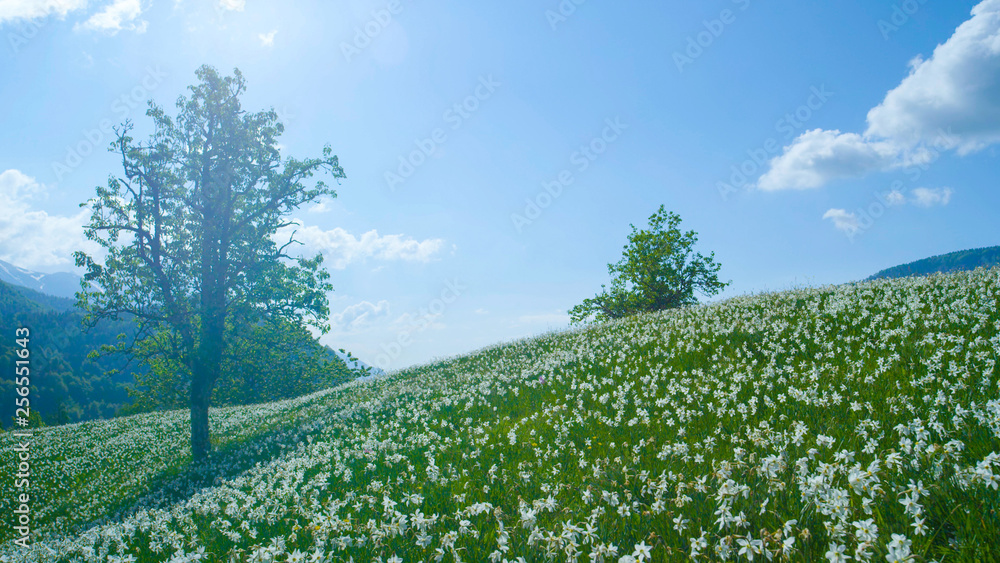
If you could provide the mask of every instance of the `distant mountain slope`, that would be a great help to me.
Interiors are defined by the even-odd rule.
[[[335,351],[328,344],[326,347],[332,355],[344,362],[350,369],[360,372],[382,372],[378,368],[374,367],[354,356],[348,351],[341,349]]]
[[[71,300],[44,294],[27,288],[0,282],[0,333],[12,336],[16,328],[25,327],[30,330],[31,370],[37,376],[32,378],[31,408],[40,413],[47,423],[61,423],[113,416],[118,409],[129,402],[125,384],[133,383],[134,370],[126,370],[110,378],[106,373],[110,369],[121,367],[121,361],[106,358],[88,359],[89,352],[104,344],[114,343],[120,333],[130,334],[134,329],[132,324],[124,321],[105,323],[88,332],[82,330],[82,315]],[[14,373],[14,346],[2,346],[0,350],[0,361],[7,373]],[[8,426],[14,413],[14,401],[0,403],[0,424]],[[13,378],[3,378],[0,382],[0,393],[13,397]]]
[[[916,275],[926,275],[938,272],[949,272],[967,270],[972,270],[980,266],[987,267],[1000,265],[1000,246],[994,246],[981,248],[964,250],[927,258],[885,269],[868,278],[869,281],[886,278],[897,278]]]
[[[11,284],[8,282],[4,284],[8,290],[21,295],[28,301],[43,308],[51,309],[60,312],[64,312],[72,310],[76,307],[76,298],[62,297],[49,294],[26,287]]]
[[[122,357],[89,359],[87,354],[103,345],[115,343],[119,334],[133,335],[135,327],[130,321],[105,321],[84,333],[81,312],[75,305],[75,300],[46,294],[29,288],[0,281],[0,333],[11,336],[18,327],[30,328],[31,359],[32,371],[39,376],[32,379],[31,406],[49,424],[83,421],[98,418],[108,418],[120,413],[123,407],[135,407],[135,398],[128,395],[127,388],[136,386],[136,376],[146,372],[148,368],[134,362],[127,367]],[[287,341],[278,341],[270,354],[271,364],[296,369],[309,364],[300,362],[303,354],[322,353],[329,362],[323,380],[311,381],[303,371],[296,371],[295,383],[310,392],[327,385],[326,380],[348,380],[368,373],[364,364],[346,352],[337,352],[328,347],[297,340],[305,348],[292,350]],[[264,378],[259,385],[271,384],[274,397],[281,397],[283,393],[294,393],[298,387],[289,384],[286,389],[274,389],[273,377],[267,377],[266,362],[251,369],[252,374]],[[0,346],[0,363],[8,373],[14,373],[14,346]],[[14,412],[14,399],[0,403],[0,426],[9,426]],[[13,378],[0,378],[0,396],[13,397]],[[108,375],[108,369],[122,369],[119,373]]]
[[[9,284],[25,287],[50,295],[67,298],[75,298],[75,292],[80,289],[80,277],[74,274],[64,272],[49,274],[40,273],[16,266],[7,262],[0,260],[0,280]]]

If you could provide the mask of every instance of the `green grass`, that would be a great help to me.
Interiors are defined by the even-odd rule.
[[[164,561],[295,561],[299,554],[316,561],[459,561],[604,561],[704,559],[821,561],[841,550],[853,560],[993,561],[1000,555],[1000,394],[996,367],[1000,347],[1000,269],[754,295],[510,343],[288,401],[211,412],[216,451],[206,468],[189,465],[187,412],[178,411],[41,429],[32,443],[34,547],[26,552],[13,545],[13,529],[3,527],[1,552],[12,561]],[[0,509],[10,515],[15,491],[10,478],[0,482]],[[10,452],[15,440],[4,434],[2,447]],[[10,454],[3,469],[14,472]]]

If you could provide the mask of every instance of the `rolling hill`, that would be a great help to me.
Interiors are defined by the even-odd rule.
[[[1000,266],[1000,246],[993,246],[959,251],[931,257],[885,269],[869,277],[868,280],[895,278],[918,275],[926,275],[938,272],[948,272],[972,270],[978,267],[985,267]]]
[[[30,549],[19,549],[12,527],[0,528],[0,553],[13,561],[492,561],[644,561],[696,560],[813,561],[846,555],[861,561],[990,561],[1000,552],[1000,373],[1000,268],[764,294],[626,319],[503,345],[280,402],[211,410],[215,451],[208,465],[190,466],[187,410],[156,413],[40,429],[31,440],[31,510],[36,535]],[[14,479],[0,480],[0,511],[13,512]],[[0,447],[11,452],[20,437],[0,435]],[[14,456],[2,457],[2,470],[14,474]]]

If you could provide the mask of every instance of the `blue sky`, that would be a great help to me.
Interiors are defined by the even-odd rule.
[[[606,265],[619,259],[631,222],[641,227],[662,203],[699,234],[699,251],[714,251],[731,286],[722,296],[859,280],[885,267],[959,249],[998,244],[996,159],[1000,130],[1000,0],[943,2],[934,0],[810,2],[743,0],[614,3],[582,0],[477,3],[362,0],[274,3],[239,0],[0,0],[0,209],[0,259],[43,272],[73,271],[71,251],[87,247],[80,230],[88,215],[77,206],[121,167],[106,149],[113,124],[132,118],[140,135],[149,132],[144,100],[152,99],[171,112],[201,64],[243,71],[249,85],[243,107],[254,111],[274,106],[286,125],[283,153],[304,159],[330,144],[347,173],[336,198],[299,211],[299,237],[310,251],[324,252],[336,290],[330,295],[332,330],[322,340],[390,370],[565,326],[568,309],[607,283]]]

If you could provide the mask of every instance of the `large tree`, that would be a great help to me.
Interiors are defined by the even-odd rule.
[[[139,324],[135,337],[119,343],[117,350],[132,355],[144,344],[160,346],[160,353],[183,363],[189,376],[192,458],[204,459],[211,450],[208,415],[213,388],[219,377],[229,338],[227,327],[246,327],[274,317],[327,330],[329,275],[322,267],[322,255],[306,259],[286,253],[295,238],[275,242],[278,231],[293,224],[286,215],[306,203],[325,195],[335,197],[335,192],[321,181],[310,181],[315,173],[328,173],[338,180],[346,175],[327,145],[319,158],[281,160],[277,141],[284,129],[273,109],[250,114],[241,108],[240,98],[247,86],[238,68],[227,78],[205,65],[195,72],[201,83],[189,87],[191,96],[178,98],[176,120],[151,101],[146,115],[152,119],[153,131],[147,142],[138,142],[130,136],[133,126],[129,121],[118,128],[111,149],[121,156],[122,174],[109,176],[108,185],[96,187],[96,196],[85,203],[93,212],[85,236],[103,246],[103,259],[77,251],[76,264],[87,269],[78,299],[89,327],[106,318],[131,317]]]
[[[697,302],[696,291],[705,295],[715,295],[730,282],[719,282],[718,272],[722,266],[714,261],[714,251],[707,256],[694,252],[693,248],[697,241],[697,234],[693,231],[682,232],[679,228],[681,220],[677,214],[668,211],[661,205],[658,211],[650,217],[648,229],[639,230],[633,224],[621,260],[615,264],[607,264],[612,287],[601,286],[603,290],[593,298],[586,299],[569,311],[572,323],[583,323],[590,320],[603,321],[645,312],[674,308]]]
[[[303,325],[278,318],[270,318],[259,323],[237,327],[227,327],[227,349],[222,361],[221,372],[212,394],[212,404],[217,406],[244,405],[292,398],[348,382],[366,371],[352,369],[344,359],[322,344]],[[144,340],[136,355],[148,365],[148,369],[135,375],[137,385],[127,390],[132,402],[121,410],[121,415],[182,408],[190,403],[188,366],[169,354],[164,354],[160,351],[169,346],[167,332]]]

